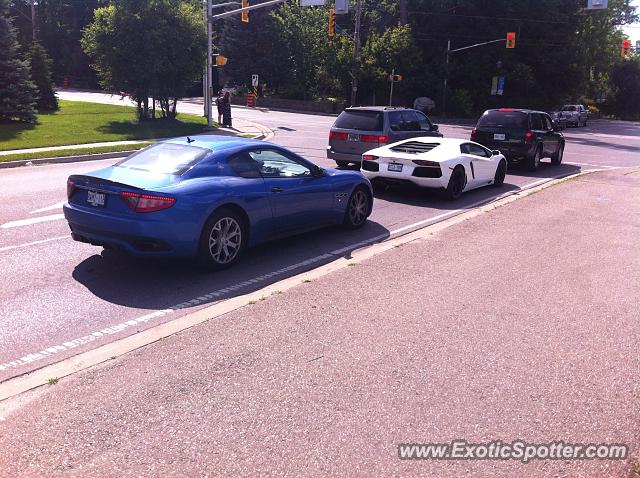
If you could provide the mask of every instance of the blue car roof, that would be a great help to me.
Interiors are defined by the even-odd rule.
[[[220,151],[240,148],[258,144],[262,145],[269,144],[263,141],[254,139],[223,136],[217,135],[194,135],[174,138],[167,140],[164,142],[179,144],[190,144],[188,145],[209,149],[213,151]]]

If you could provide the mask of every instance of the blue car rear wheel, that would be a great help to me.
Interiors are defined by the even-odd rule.
[[[219,270],[227,268],[231,266],[237,262],[246,244],[247,236],[247,228],[243,217],[232,210],[222,209],[215,212],[208,220],[203,230],[200,242],[198,262],[204,267],[211,270]]]

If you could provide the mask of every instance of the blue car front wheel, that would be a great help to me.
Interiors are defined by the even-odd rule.
[[[213,213],[207,222],[203,230],[200,242],[199,253],[199,262],[203,267],[213,270],[219,270],[227,268],[231,266],[238,261],[246,244],[247,236],[247,229],[244,218],[232,210],[222,209]]]
[[[369,193],[362,187],[358,187],[352,193],[348,203],[343,222],[344,226],[351,229],[355,229],[363,226],[372,209],[372,199]]]

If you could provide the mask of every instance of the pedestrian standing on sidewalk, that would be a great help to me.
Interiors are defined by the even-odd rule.
[[[232,127],[231,109],[230,96],[230,91],[225,91],[222,104],[223,108],[222,115],[222,120],[223,126]]]
[[[217,97],[215,102],[217,107],[218,117],[218,125],[222,124],[223,108],[224,94],[223,90],[220,90]]]

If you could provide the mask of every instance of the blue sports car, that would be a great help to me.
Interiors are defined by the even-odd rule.
[[[334,224],[342,224],[348,228],[358,228],[364,224],[372,209],[373,194],[369,181],[357,171],[325,170],[283,147],[257,140],[211,136],[177,138],[154,144],[111,166],[86,175],[71,175],[67,183],[68,200],[63,209],[75,240],[105,247],[116,247],[136,256],[180,256],[197,258],[202,265],[211,269],[226,268],[237,261],[245,247],[276,238]]]

